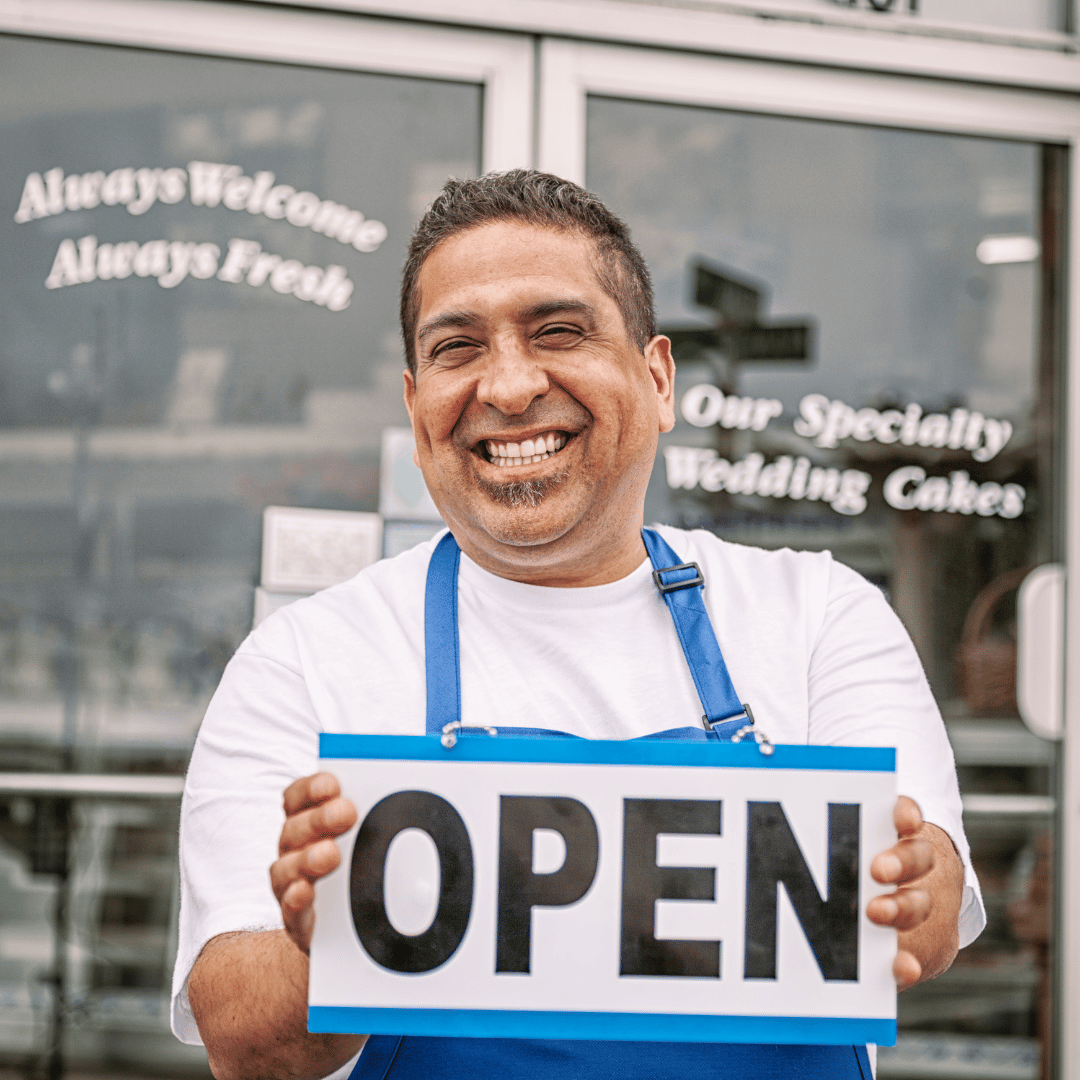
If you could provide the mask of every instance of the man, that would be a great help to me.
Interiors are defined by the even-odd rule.
[[[674,426],[671,344],[656,333],[649,276],[623,225],[593,196],[553,176],[519,171],[448,184],[417,229],[403,277],[401,316],[407,360],[405,396],[427,485],[463,554],[458,587],[463,722],[555,729],[586,737],[630,738],[701,722],[701,704],[669,615],[652,582],[642,535],[644,497],[660,433]],[[218,1077],[553,1075],[860,1076],[863,1066],[842,1070],[820,1048],[623,1045],[598,1072],[596,1045],[545,1051],[522,1040],[406,1040],[391,1053],[374,1038],[353,1066],[364,1039],[306,1032],[307,952],[313,925],[313,883],[340,864],[336,838],[357,820],[332,775],[314,773],[319,731],[424,733],[424,582],[435,541],[274,615],[240,647],[209,710],[192,757],[182,827],[183,900],[173,1025],[183,1039],[202,1038]],[[869,918],[901,931],[894,972],[901,989],[942,972],[982,927],[981,906],[967,860],[951,753],[913,647],[878,591],[825,554],[762,551],[724,543],[709,534],[661,530],[681,559],[702,565],[709,613],[735,685],[773,741],[895,745],[899,748],[898,843],[872,864],[875,878],[898,889],[868,903]]]

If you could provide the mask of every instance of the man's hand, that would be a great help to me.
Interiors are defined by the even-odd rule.
[[[909,797],[899,796],[894,812],[894,820],[899,839],[896,845],[876,857],[871,866],[871,874],[878,883],[897,885],[894,893],[876,897],[867,906],[868,918],[879,925],[895,927],[899,931],[898,950],[893,969],[898,989],[902,990],[939,974],[950,966],[958,950],[958,918],[963,889],[963,868],[949,836],[938,827],[924,822],[918,805]]]
[[[188,978],[189,1000],[215,1076],[224,1080],[294,1080],[326,1076],[345,1064],[362,1046],[367,1036],[308,1033],[307,1028],[308,953],[314,924],[313,883],[340,865],[340,854],[334,839],[349,829],[358,818],[352,803],[340,797],[340,786],[333,775],[322,773],[295,781],[284,792],[286,819],[279,842],[279,857],[270,868],[271,883],[285,922],[285,931],[239,932],[220,935],[205,945]]]
[[[353,804],[340,796],[340,786],[333,775],[323,772],[294,781],[284,792],[285,823],[279,842],[279,857],[270,868],[271,885],[279,903],[287,935],[304,954],[308,954],[314,923],[314,882],[334,870],[340,863],[340,852],[334,840],[356,824],[357,814]]]

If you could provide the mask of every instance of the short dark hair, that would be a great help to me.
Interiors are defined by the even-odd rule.
[[[401,285],[400,320],[407,365],[415,373],[417,365],[414,340],[420,305],[418,278],[424,261],[439,244],[460,233],[492,222],[519,221],[530,225],[582,234],[593,241],[596,251],[596,271],[600,285],[619,307],[629,337],[641,350],[657,332],[651,279],[643,258],[630,239],[629,228],[594,195],[574,183],[534,170],[517,169],[464,180],[450,179],[416,227],[410,243]]]

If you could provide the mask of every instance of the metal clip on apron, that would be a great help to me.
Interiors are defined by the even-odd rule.
[[[865,1047],[665,1042],[459,1038],[386,1035],[371,1035],[349,1080],[475,1080],[487,1076],[504,1080],[713,1080],[872,1080]],[[752,734],[767,755],[773,747],[755,726],[752,713],[735,692],[704,603],[704,579],[696,563],[683,563],[658,533],[646,528],[642,534],[653,568],[653,578],[670,611],[703,707],[702,727],[679,727],[648,735],[645,739],[713,739],[735,741]],[[577,738],[567,733],[535,728],[462,725],[457,590],[460,549],[450,532],[438,544],[429,564],[425,601],[425,644],[427,691],[427,732],[452,748],[460,730],[486,731],[490,735],[533,738]]]

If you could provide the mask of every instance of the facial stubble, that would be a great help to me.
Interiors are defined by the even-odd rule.
[[[550,475],[538,478],[500,482],[483,478],[479,479],[479,486],[493,502],[509,509],[536,509],[541,505],[545,498],[563,484],[569,476],[569,469],[564,468]]]

